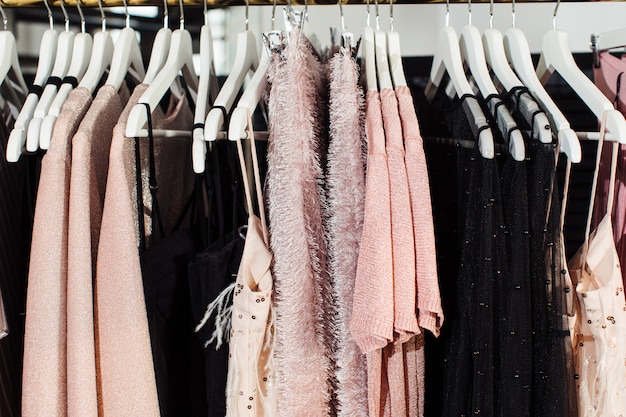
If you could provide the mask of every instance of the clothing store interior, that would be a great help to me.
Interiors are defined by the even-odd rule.
[[[626,270],[626,145],[626,1],[325,0],[0,0],[0,417],[626,417]]]

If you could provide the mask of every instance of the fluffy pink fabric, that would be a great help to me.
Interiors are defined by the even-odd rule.
[[[368,91],[366,97],[366,130],[368,146],[363,232],[361,238],[354,294],[354,303],[350,326],[351,333],[361,350],[366,353],[381,349],[393,340],[394,314],[393,271],[392,259],[390,197],[387,158],[385,151],[385,135],[383,127],[380,98],[378,91]]]
[[[399,86],[396,90],[405,143],[405,156],[412,210],[413,220],[415,251],[415,265],[417,280],[417,296],[418,322],[421,327],[427,329],[437,337],[444,318],[441,303],[437,271],[434,231],[428,174],[418,122],[409,88],[405,86]]]
[[[271,244],[274,255],[274,274],[276,294],[275,310],[276,314],[276,360],[279,416],[288,417],[321,417],[329,415],[329,362],[324,325],[325,252],[322,226],[320,182],[322,175],[319,158],[322,133],[325,128],[326,103],[324,99],[326,84],[322,66],[313,55],[306,40],[294,29],[288,46],[281,57],[275,57],[270,75],[271,89],[269,104],[268,192]]]
[[[367,393],[367,373],[365,357],[360,351],[348,329],[351,316],[359,246],[363,222],[363,207],[365,191],[365,172],[363,164],[363,148],[365,139],[364,120],[364,95],[358,84],[358,68],[355,61],[351,58],[349,50],[343,49],[330,60],[330,94],[329,109],[330,139],[327,163],[327,179],[326,234],[329,254],[328,273],[335,302],[335,310],[332,315],[333,328],[337,411],[337,417],[364,417],[368,416]]]

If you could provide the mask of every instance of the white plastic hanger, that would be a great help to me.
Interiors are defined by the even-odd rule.
[[[38,64],[33,84],[33,91],[37,86],[42,90],[38,92],[34,91],[29,93],[15,122],[13,130],[11,131],[7,145],[6,157],[8,162],[17,162],[25,148],[26,138],[26,130],[32,118],[45,82],[50,76],[55,59],[58,37],[58,33],[54,28],[54,23],[51,11],[46,0],[44,2],[48,12],[48,16],[50,25],[50,29],[46,30],[43,35],[40,46]]]
[[[102,5],[102,0],[98,0],[98,6],[100,11],[102,24],[102,31],[95,34],[94,37],[93,48],[91,58],[86,72],[80,81],[79,86],[88,89],[92,95],[96,89],[106,70],[110,66],[113,55],[114,47],[111,35],[106,26],[106,17]],[[57,109],[60,111],[60,107]]]
[[[526,38],[522,31],[514,27],[505,32],[504,41],[504,45],[507,58],[518,76],[546,112],[551,123],[552,128],[556,131],[560,149],[574,163],[580,163],[582,155],[580,143],[576,134],[571,128],[570,124],[551,98],[537,77]],[[512,4],[513,8],[515,3],[513,0]]]
[[[169,28],[169,17],[167,0],[164,0],[164,26],[156,33],[148,65],[145,76],[142,83],[150,85],[149,84],[154,80],[165,63],[167,59],[167,55],[170,47],[172,32]]]
[[[118,91],[128,73],[134,70],[138,80],[142,80],[146,77],[140,48],[135,30],[130,25],[130,16],[128,12],[127,1],[123,0],[126,18],[126,26],[122,29],[116,42],[108,76],[105,85],[112,86]]]
[[[543,39],[541,56],[536,71],[538,78],[545,83],[550,77],[554,71],[558,72],[562,77],[600,120],[606,116],[606,129],[621,143],[626,143],[626,121],[623,116],[608,99],[578,67],[574,60],[569,47],[567,33],[556,29],[556,14],[560,4],[559,0],[554,11],[554,29],[547,32]]]
[[[265,49],[265,53],[261,52],[261,57],[259,65],[257,69],[238,102],[237,107],[233,110],[228,128],[228,138],[234,141],[246,138],[246,132],[248,127],[252,130],[252,125],[248,126],[252,115],[261,101],[267,86],[267,75],[270,65],[270,54],[274,53],[274,49],[282,45],[282,32],[275,29],[275,18],[276,0],[274,0],[271,22],[271,31],[263,34]]]
[[[400,45],[400,38],[399,33],[394,30],[393,0],[390,0],[390,31],[386,34],[387,42],[387,49],[389,65],[392,81],[395,88],[402,86],[407,86],[407,85],[402,62],[402,55]]]
[[[626,28],[620,28],[608,32],[604,32],[597,35],[593,34],[591,36],[591,40],[590,44],[593,54],[595,68],[600,66],[599,59],[599,52],[619,48],[624,48],[626,45]]]
[[[70,29],[69,19],[63,1],[59,2],[65,18],[65,31],[60,34],[58,40],[56,57],[50,78],[49,78],[37,105],[34,112],[33,118],[28,127],[27,131],[26,150],[33,153],[39,149],[40,141],[40,131],[43,120],[47,114],[51,104],[55,97],[63,78],[67,75],[71,62],[75,34]],[[50,82],[54,79],[54,83]]]
[[[478,28],[471,24],[471,0],[468,0],[468,11],[469,19],[468,24],[462,30],[459,43],[462,61],[468,64],[468,67],[483,97],[486,99],[491,96],[497,96],[499,101],[499,93],[492,81],[487,65],[481,38]],[[492,105],[495,101],[490,99],[487,104],[502,134],[508,143],[511,156],[517,161],[523,161],[525,158],[525,151],[524,140],[522,134],[507,108],[502,105]]]
[[[4,28],[0,33],[0,83],[3,83],[11,71],[13,71],[14,79],[17,82],[24,92],[28,91],[28,88],[24,80],[18,58],[16,39],[11,31],[7,30],[7,19],[3,9],[0,6],[0,13],[2,16]]]
[[[204,122],[207,115],[207,106],[215,96],[213,94],[217,89],[217,85],[213,61],[214,54],[213,47],[213,42],[208,19],[207,2],[204,0],[204,24],[201,29],[200,38],[200,48],[201,64],[196,104],[194,116],[194,127],[192,135],[193,140],[192,145],[192,153],[202,152],[200,154],[192,156],[195,173],[202,173],[204,170],[204,163],[199,167],[199,162],[204,160],[205,153],[204,132]]]
[[[449,24],[449,1],[446,1],[446,25],[440,32],[428,82],[424,92],[429,101],[433,100],[446,72],[456,93],[460,97],[467,95],[475,96],[466,77],[461,58],[459,43],[456,32]],[[482,156],[489,159],[493,159],[495,155],[493,135],[489,128],[482,128],[488,125],[486,118],[477,101],[473,100],[466,100],[465,110],[468,115],[468,120],[474,134],[478,134],[478,144]]]
[[[380,18],[378,6],[378,0],[375,0],[376,20],[376,30],[374,34],[376,69],[378,80],[378,85],[380,89],[393,89],[393,85],[391,75],[388,58],[387,47],[387,35],[385,31],[380,30]]]
[[[376,54],[374,31],[370,24],[370,7],[369,0],[367,0],[367,23],[363,30],[362,45],[362,59],[364,68],[366,87],[368,91],[378,91],[378,84],[376,70],[376,64],[375,60]]]
[[[81,32],[75,35],[74,40],[71,62],[68,72],[57,92],[48,112],[41,125],[39,139],[39,147],[42,149],[48,149],[52,134],[52,130],[47,123],[48,117],[51,111],[56,104],[60,99],[64,102],[71,91],[84,74],[86,70],[91,56],[93,44],[93,40],[90,34],[86,33],[85,20],[78,0],[76,4],[81,20]]]
[[[220,131],[224,128],[225,116],[229,114],[235,99],[237,96],[245,78],[249,71],[254,70],[258,67],[259,61],[255,36],[248,28],[248,0],[246,0],[246,27],[244,31],[239,33],[237,40],[236,53],[232,69],[221,89],[213,104],[213,108],[209,111],[205,121],[205,141],[212,141],[216,140]]]
[[[145,137],[148,133],[144,126],[147,121],[146,107],[143,103],[147,103],[153,111],[154,110],[177,77],[181,71],[188,86],[195,91],[197,91],[198,85],[198,80],[195,74],[193,63],[192,41],[190,33],[184,28],[184,14],[182,0],[179,3],[181,11],[180,20],[180,27],[173,32],[170,44],[170,48],[167,60],[158,74],[140,98],[138,104],[132,108],[127,122],[126,133],[126,137]],[[187,98],[191,101],[191,96]]]
[[[493,28],[493,0],[490,0],[490,19],[489,28],[484,31],[482,38],[486,62],[492,70],[496,78],[506,91],[513,91],[518,88],[523,87],[523,84],[511,68],[506,57],[502,34],[499,30]],[[541,112],[535,100],[529,98],[526,93],[518,96],[519,110],[526,118],[529,123],[532,123],[531,130],[532,128],[533,137],[537,137],[542,143],[551,143],[552,139],[552,133],[549,127],[549,121],[545,113]]]

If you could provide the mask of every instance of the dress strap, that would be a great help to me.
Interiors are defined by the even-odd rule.
[[[600,129],[600,134],[596,157],[596,161],[593,179],[588,213],[585,231],[585,236],[583,246],[583,261],[586,261],[586,257],[588,249],[589,240],[591,229],[591,223],[595,201],[601,156],[606,132],[606,111],[602,117]],[[612,197],[608,197],[611,201]]]

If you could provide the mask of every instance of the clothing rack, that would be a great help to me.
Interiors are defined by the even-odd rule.
[[[277,0],[275,4],[280,5],[294,4],[301,5],[337,5],[337,1],[331,0]],[[39,0],[2,0],[0,5],[4,7],[43,6],[43,2]],[[246,5],[246,0],[206,0],[207,7],[216,7],[237,6]],[[127,0],[127,6],[162,6],[164,2],[157,0]],[[392,4],[423,4],[446,3],[446,0],[394,0]],[[124,6],[123,0],[103,0],[102,5],[106,7]],[[271,6],[275,3],[271,0],[249,0],[249,5],[260,5]],[[98,0],[84,0],[79,2],[81,7],[98,7]],[[203,0],[183,0],[184,6],[201,6],[204,4]],[[342,0],[342,4],[366,5],[368,0]],[[553,3],[553,1],[547,0],[519,0],[515,3]],[[63,5],[70,6],[76,6],[76,0],[65,0]],[[180,3],[176,0],[167,0],[168,5],[175,6]],[[449,3],[467,3],[467,1],[461,0],[449,0]],[[48,2],[52,6],[59,6],[60,1],[58,0]],[[489,0],[472,0],[473,3],[489,3]],[[389,4],[390,0],[379,0],[378,4]],[[579,0],[562,0],[565,2],[579,2]],[[368,1],[372,7],[375,3],[374,0]],[[496,1],[496,3],[511,3],[507,1]]]

